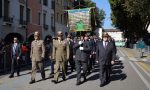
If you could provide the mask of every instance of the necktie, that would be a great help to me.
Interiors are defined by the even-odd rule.
[[[106,50],[107,45],[107,42],[104,43],[105,46],[104,46]]]
[[[13,49],[13,54],[16,55],[16,44],[14,42]]]

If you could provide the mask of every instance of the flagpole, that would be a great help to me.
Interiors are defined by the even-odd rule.
[[[80,8],[80,4],[81,6],[80,0],[78,0],[79,2],[79,10]],[[80,32],[80,37],[81,35],[81,30]]]

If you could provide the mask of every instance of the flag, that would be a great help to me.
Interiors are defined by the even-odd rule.
[[[85,9],[80,9],[66,10],[68,11],[68,15],[69,19],[68,22],[70,23],[68,23],[70,30],[71,31],[75,32],[76,31],[91,31],[91,12],[90,14],[91,8],[83,8]]]

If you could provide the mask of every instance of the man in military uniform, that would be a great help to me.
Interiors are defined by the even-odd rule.
[[[43,61],[45,54],[45,48],[43,40],[40,40],[40,33],[39,32],[35,32],[34,35],[34,39],[36,39],[32,42],[31,47],[31,51],[30,55],[32,62],[32,68],[31,79],[30,84],[35,83],[35,77],[37,66],[38,66],[41,72],[42,79],[45,80],[45,73],[44,68]]]
[[[64,41],[63,40],[63,35],[61,31],[58,31],[57,33],[57,37],[58,39],[53,41],[53,48],[52,55],[52,59],[55,60],[54,73],[54,80],[51,81],[54,82],[56,85],[58,82],[58,80],[60,69],[62,69],[62,74],[63,72],[62,77],[65,82],[66,78],[65,64],[66,60],[70,59],[69,58],[69,48],[68,44]]]

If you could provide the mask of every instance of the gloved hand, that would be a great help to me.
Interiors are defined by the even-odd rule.
[[[83,47],[79,47],[80,50],[84,50],[84,48]]]
[[[79,45],[81,45],[83,42],[84,41],[79,41]]]

